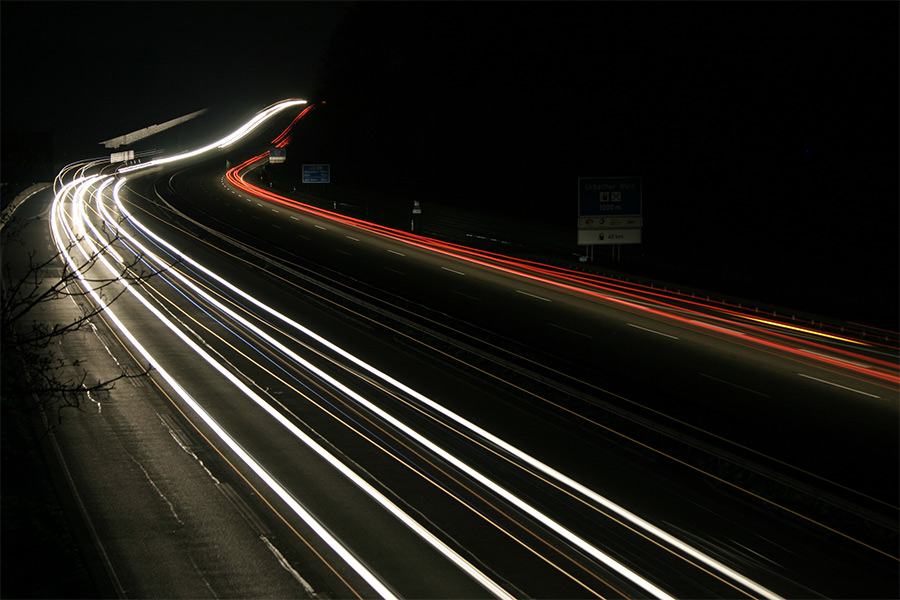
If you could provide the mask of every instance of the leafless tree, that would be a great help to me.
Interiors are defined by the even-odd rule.
[[[55,412],[57,424],[61,421],[61,412],[67,408],[80,408],[85,400],[97,394],[109,393],[120,379],[146,376],[151,368],[128,369],[122,366],[119,374],[111,378],[101,379],[91,375],[82,358],[67,357],[60,350],[60,343],[68,335],[93,325],[103,309],[80,284],[76,271],[65,261],[63,252],[69,252],[73,246],[40,258],[35,250],[26,250],[23,233],[26,227],[41,221],[30,221],[25,223],[9,222],[2,232],[3,254],[3,268],[0,283],[0,366],[2,401],[15,411],[42,410],[49,415]],[[118,282],[119,276],[132,285],[159,274],[147,269],[138,255],[123,266],[117,277],[111,275],[99,264],[99,258],[106,249],[120,241],[116,235],[108,234],[103,246],[78,264],[77,270],[108,305],[116,300],[126,289]],[[68,298],[73,299],[80,308],[80,315],[62,322],[50,316],[61,312],[41,309]],[[19,252],[12,252],[16,260],[10,263],[8,250],[16,246]]]

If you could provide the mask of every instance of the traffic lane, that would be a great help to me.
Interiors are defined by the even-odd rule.
[[[421,303],[451,310],[464,303],[469,321],[476,311],[492,330],[515,333],[532,348],[551,348],[554,355],[591,373],[592,381],[606,388],[608,379],[630,379],[622,388],[645,387],[650,367],[656,374],[649,379],[668,382],[664,390],[652,388],[640,396],[652,406],[705,428],[716,426],[722,434],[764,452],[795,459],[808,466],[808,460],[842,467],[841,477],[856,476],[857,486],[878,483],[851,466],[857,450],[866,449],[863,456],[888,455],[896,440],[890,390],[784,356],[732,342],[725,337],[667,323],[615,306],[603,306],[602,301],[585,299],[526,281],[519,281],[513,290],[472,283],[498,279],[495,273],[392,242],[370,238],[350,228],[313,219],[290,243],[282,243],[313,261],[377,286],[385,280],[401,285],[398,292]],[[251,199],[238,209],[247,213],[274,210],[262,202]],[[814,429],[823,434],[798,445],[798,433]],[[278,234],[257,214],[263,234],[276,241]],[[691,390],[672,407],[672,390]],[[369,245],[382,246],[383,252],[364,252],[362,238]],[[695,340],[690,350],[672,343],[681,340]],[[603,312],[613,315],[603,323],[597,316]],[[709,391],[709,396],[692,393],[697,388]],[[896,490],[889,476],[884,487]],[[569,314],[560,313],[558,306],[567,305]],[[843,425],[854,428],[849,439]],[[288,215],[301,222],[306,216]],[[785,372],[785,361],[795,367]],[[759,376],[768,371],[780,376]],[[731,358],[723,366],[721,356]],[[786,419],[780,412],[792,412]]]
[[[414,369],[410,370],[410,372],[416,372],[417,370],[418,369]],[[358,333],[355,333],[357,334],[353,334],[357,337],[359,337]]]

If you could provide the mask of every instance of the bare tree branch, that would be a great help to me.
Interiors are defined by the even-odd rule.
[[[0,287],[0,363],[3,385],[0,389],[4,403],[14,399],[23,410],[55,410],[59,422],[62,410],[70,408],[80,409],[83,401],[91,395],[110,392],[120,380],[147,376],[153,367],[142,367],[131,373],[124,366],[116,376],[104,379],[92,377],[81,359],[74,360],[63,358],[55,347],[68,335],[90,324],[104,309],[82,285],[82,280],[103,297],[106,306],[116,302],[126,290],[126,286],[144,283],[164,270],[148,269],[142,255],[132,254],[133,258],[118,266],[115,272],[109,272],[99,259],[117,244],[125,245],[119,236],[108,232],[104,226],[105,241],[90,256],[80,258],[74,270],[64,258],[75,253],[78,240],[71,242],[65,249],[40,260],[32,249],[15,266],[4,260]],[[82,312],[79,316],[66,322],[47,322],[38,317],[38,308],[66,298],[75,299]],[[24,245],[23,228],[6,227],[4,231],[4,251],[12,243]]]

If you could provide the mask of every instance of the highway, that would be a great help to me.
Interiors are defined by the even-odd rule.
[[[133,165],[85,164],[60,176],[53,205],[52,235],[90,291],[100,271],[119,282],[92,293],[99,306],[120,292],[103,318],[133,362],[153,368],[152,379],[185,431],[211,448],[217,464],[257,513],[276,522],[298,548],[313,550],[321,583],[339,597],[762,597],[891,596],[897,592],[898,384],[896,335],[844,330],[479,251],[349,218],[303,200],[259,187],[253,173],[267,161],[259,142],[287,143],[290,127],[311,108],[298,101],[275,104],[228,140],[180,158],[168,157]]]

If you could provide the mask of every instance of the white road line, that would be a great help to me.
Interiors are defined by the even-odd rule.
[[[835,360],[843,363],[861,368],[868,369],[872,369],[872,366],[857,362],[846,360],[842,358],[838,357],[830,356],[825,354],[812,351],[804,349],[802,349],[803,352],[814,355],[819,356],[831,360]]]
[[[558,325],[554,323],[548,322],[547,324],[554,327],[570,333],[592,339],[593,336],[577,331]]]
[[[326,227],[316,224],[314,226],[319,229],[324,230],[326,230]]]
[[[345,235],[346,238],[355,241],[360,241],[359,238],[354,237],[349,235]]]
[[[634,324],[630,323],[626,323],[628,326],[639,329],[659,335],[673,339],[679,339],[678,337],[641,326]]]
[[[853,388],[822,379],[812,376],[801,373],[797,373],[799,376],[832,386],[863,395],[881,400],[880,396],[876,395]]]
[[[278,213],[281,212],[277,209],[275,208],[271,208],[272,212]]]
[[[702,376],[724,384],[738,388],[749,392],[769,398],[771,397],[770,395],[728,381],[720,379],[702,372],[697,373]]]
[[[465,297],[476,301],[480,301],[480,299],[476,297],[470,295],[459,291],[457,290],[449,290],[452,292]]]
[[[780,563],[776,562],[746,546],[732,539],[730,541],[734,544],[755,555],[767,561],[780,567],[782,566]]]
[[[727,333],[734,335],[745,336],[745,333],[723,327],[718,326],[703,322],[701,321],[693,320],[689,322],[700,325],[704,327],[710,328]]]
[[[538,295],[533,294],[520,290],[516,290],[516,292],[527,296],[547,302],[551,302],[553,301],[549,299]]]
[[[444,270],[460,275],[466,275],[466,273],[450,268],[444,266],[440,267]]]
[[[297,216],[291,215],[290,218],[294,220],[298,220],[299,222],[299,218]]]
[[[394,250],[388,249],[388,252],[401,256],[405,257],[406,255],[403,253]]]

